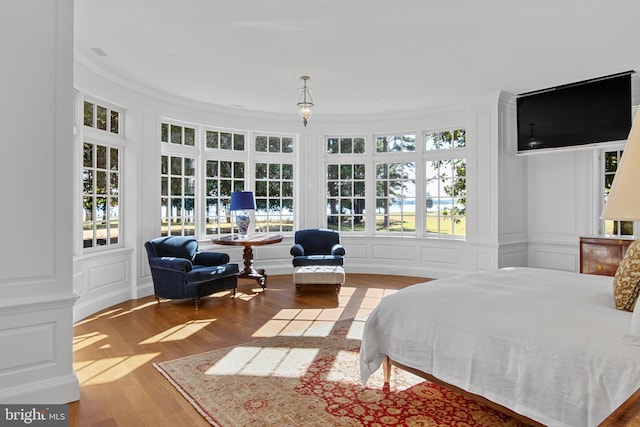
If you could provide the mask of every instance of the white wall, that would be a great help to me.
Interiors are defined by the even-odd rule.
[[[73,80],[72,69],[73,25],[73,0],[4,0],[0,7],[0,37],[3,57],[0,78],[0,121],[3,155],[0,177],[3,204],[0,210],[0,222],[3,226],[0,279],[0,403],[56,404],[78,400],[79,384],[73,370],[72,339],[72,311],[76,297],[72,290],[72,241],[73,131]]]
[[[527,213],[528,255],[527,264],[532,267],[548,268],[578,272],[580,269],[579,236],[601,234],[599,218],[601,210],[598,194],[602,178],[599,173],[600,168],[598,154],[605,147],[623,148],[624,141],[602,144],[598,144],[580,149],[549,151],[525,156],[527,168],[526,178],[527,186]],[[637,106],[640,101],[640,78],[635,73],[632,77],[632,115],[636,114]]]

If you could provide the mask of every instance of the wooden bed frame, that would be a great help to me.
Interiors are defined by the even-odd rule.
[[[545,427],[544,425],[527,417],[517,413],[484,397],[464,390],[460,388],[445,382],[432,375],[396,362],[385,355],[384,359],[382,363],[384,376],[384,381],[385,385],[389,385],[391,378],[391,367],[395,366],[403,370],[423,378],[457,393],[469,399],[477,402],[510,416],[520,422],[537,427]],[[634,394],[613,413],[602,422],[599,427],[620,427],[624,426],[633,427],[640,427],[640,388]]]

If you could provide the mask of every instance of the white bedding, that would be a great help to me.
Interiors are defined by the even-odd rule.
[[[364,330],[360,358],[360,371],[363,385],[380,366],[385,354],[399,363],[433,375],[446,382],[489,399],[516,412],[549,426],[596,426],[629,397],[640,385],[640,347],[623,343],[623,336],[630,331],[631,313],[614,309],[611,277],[529,268],[508,268],[489,272],[474,272],[411,286],[384,298],[367,319]]]

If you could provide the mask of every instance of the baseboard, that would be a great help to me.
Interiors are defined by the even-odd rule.
[[[107,294],[97,294],[92,299],[83,301],[76,304],[73,309],[73,322],[75,323],[95,313],[104,309],[123,302],[131,300],[131,291],[128,289],[121,289],[117,291]]]
[[[79,400],[80,396],[79,380],[75,374],[71,374],[65,376],[46,379],[47,380],[24,384],[12,388],[0,389],[0,402],[4,404],[64,404]]]

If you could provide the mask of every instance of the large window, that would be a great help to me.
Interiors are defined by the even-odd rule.
[[[76,120],[79,142],[81,163],[79,167],[82,183],[82,199],[81,235],[83,251],[103,250],[122,246],[122,193],[123,183],[122,162],[124,142],[123,135],[123,109],[77,93],[78,102]]]
[[[428,236],[463,238],[466,236],[466,159],[458,156],[466,145],[466,132],[462,129],[425,133],[425,147],[427,159],[425,169],[426,192],[425,197],[425,230]]]
[[[613,149],[608,149],[601,153],[602,162],[601,162],[603,182],[602,183],[602,206],[603,208],[611,188],[611,186],[623,153],[622,149],[617,150]],[[604,234],[613,235],[635,235],[635,223],[631,221],[602,220],[602,230]]]
[[[404,162],[400,163],[382,163],[376,164],[376,232],[414,233],[416,229],[416,185],[415,172],[416,166],[415,162]]]
[[[161,235],[191,235],[200,238],[237,232],[233,213],[230,209],[231,193],[235,191],[254,191],[256,200],[255,221],[256,231],[273,232],[293,231],[294,216],[294,137],[281,135],[253,134],[243,131],[216,129],[202,125],[167,120],[160,123],[161,157]]]
[[[120,241],[120,185],[121,180],[120,157],[120,151],[118,147],[86,142],[83,145],[83,166],[82,170],[83,190],[83,231],[82,236],[84,249],[117,245]]]
[[[227,234],[232,232],[232,215],[229,208],[231,193],[234,191],[245,191],[245,163],[225,160],[206,160],[205,194],[205,227],[207,235]]]
[[[255,187],[256,209],[255,215],[256,225],[259,231],[282,232],[293,230],[294,192],[293,163],[266,163],[260,162],[255,164]]]
[[[466,159],[453,159],[451,160],[426,161],[426,206],[425,225],[427,234],[454,236],[466,236]]]
[[[292,232],[294,227],[294,141],[292,137],[284,136],[257,134],[254,140],[254,150],[255,156],[254,169],[254,179],[253,183],[256,201],[255,222],[258,231],[267,232]]]
[[[331,164],[327,165],[327,224],[328,228],[341,231],[365,231],[365,195],[365,164],[359,163],[353,164]]]
[[[187,157],[161,155],[161,235],[195,235],[196,219],[195,211],[196,169],[196,159]]]
[[[326,205],[327,227],[345,232],[356,232],[463,239],[466,235],[466,130],[454,128],[434,131],[392,133],[373,136],[373,153],[367,153],[367,137],[326,137]],[[367,215],[366,205],[371,207]]]

